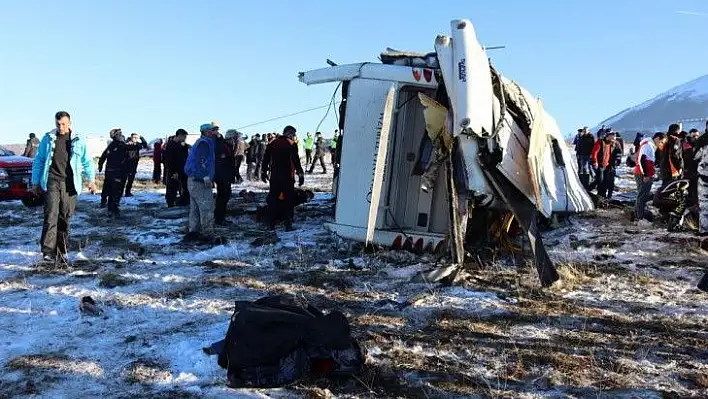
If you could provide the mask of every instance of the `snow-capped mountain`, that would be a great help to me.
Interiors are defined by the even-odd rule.
[[[708,118],[708,74],[683,84],[675,87],[651,99],[633,107],[624,110],[598,124],[598,126],[605,125],[621,132],[630,132],[643,131],[648,132],[665,131],[671,123],[683,122],[684,131],[694,127],[702,131]]]

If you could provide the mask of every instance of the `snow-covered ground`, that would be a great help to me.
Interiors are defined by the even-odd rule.
[[[460,287],[410,283],[411,276],[435,263],[435,258],[397,251],[364,252],[359,245],[337,239],[322,227],[332,209],[331,175],[313,174],[306,177],[306,187],[318,190],[314,201],[298,209],[295,232],[278,231],[278,243],[252,247],[251,242],[265,233],[250,215],[267,188],[259,182],[235,187],[230,209],[233,227],[221,230],[230,243],[212,248],[183,246],[180,242],[185,226],[186,210],[165,210],[162,188],[141,182],[135,197],[123,200],[123,220],[109,223],[95,196],[83,195],[72,223],[71,267],[58,270],[37,266],[42,209],[28,209],[17,203],[0,203],[0,397],[321,397],[521,397],[612,396],[621,397],[708,396],[708,296],[694,288],[708,264],[699,240],[687,234],[667,233],[657,228],[640,229],[628,223],[620,209],[601,210],[572,220],[570,225],[546,233],[544,239],[564,279],[551,289],[540,289],[533,267],[501,255],[483,268],[471,266],[471,278]],[[201,348],[224,337],[234,301],[255,299],[269,293],[292,293],[326,310],[339,309],[349,316],[354,334],[368,350],[368,365],[363,375],[344,381],[302,381],[289,388],[233,391],[225,386],[225,372]],[[78,310],[79,300],[89,294],[105,313],[100,317],[83,316]],[[237,195],[243,188],[256,192],[256,203]],[[144,162],[139,178],[151,178],[151,166]],[[622,190],[632,187],[625,181]]]

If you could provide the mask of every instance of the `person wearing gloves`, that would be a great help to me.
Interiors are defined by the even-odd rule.
[[[86,179],[89,192],[96,193],[96,187],[94,182],[95,172],[92,158],[87,148],[85,140],[71,129],[71,117],[66,111],[60,111],[55,114],[55,129],[47,133],[40,142],[33,165],[31,182],[33,191],[37,196],[44,192],[44,220],[41,238],[41,251],[45,262],[61,262],[66,263],[70,219],[74,212],[78,196],[82,189],[82,175]]]
[[[219,133],[219,128],[210,123],[200,125],[201,136],[190,149],[184,169],[188,179],[188,188],[190,196],[189,231],[185,237],[184,241],[207,241],[212,239],[214,223],[214,206],[213,183],[215,176],[215,158],[216,138]]]
[[[295,128],[291,126],[285,126],[282,135],[273,140],[266,148],[262,164],[262,171],[261,178],[263,182],[270,182],[270,187],[267,199],[269,228],[274,229],[277,222],[282,220],[285,225],[286,231],[293,231],[293,213],[295,205],[295,195],[294,176],[298,175],[299,186],[304,185],[304,172],[299,158],[298,149],[293,140],[296,132]]]

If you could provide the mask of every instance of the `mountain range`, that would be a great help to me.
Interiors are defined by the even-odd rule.
[[[684,131],[695,127],[702,131],[705,127],[705,122],[708,118],[708,74],[675,87],[658,95],[653,98],[635,106],[626,109],[614,115],[599,123],[594,131],[603,125],[623,133],[628,132],[648,132],[665,131],[671,123],[682,122]]]

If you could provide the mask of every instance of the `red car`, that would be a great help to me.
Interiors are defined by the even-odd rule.
[[[42,205],[44,199],[40,196],[36,196],[29,191],[29,187],[31,182],[33,159],[16,155],[12,152],[1,146],[0,147],[0,201],[21,200],[24,205],[29,206],[37,206]]]

